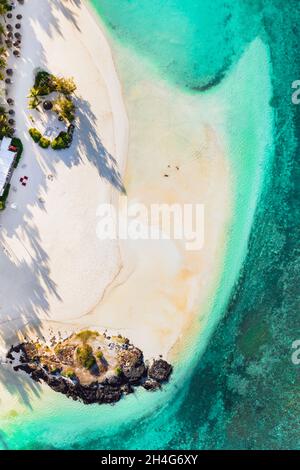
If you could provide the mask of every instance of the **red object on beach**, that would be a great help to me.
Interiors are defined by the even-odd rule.
[[[21,183],[23,184],[21,185],[26,186],[26,183],[24,182]]]
[[[20,178],[20,182],[23,183],[23,178]]]
[[[10,151],[16,152],[18,149],[14,146],[10,146],[9,148],[9,152]]]
[[[27,182],[29,178],[28,177],[28,176],[24,176],[24,180],[27,180]]]

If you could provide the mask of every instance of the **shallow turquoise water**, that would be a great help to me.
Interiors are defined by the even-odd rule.
[[[298,303],[299,253],[297,243],[299,212],[299,195],[295,186],[300,165],[296,158],[298,141],[295,129],[300,115],[290,100],[290,83],[298,77],[300,63],[294,55],[299,35],[295,25],[300,23],[300,9],[294,1],[257,1],[141,0],[93,0],[93,4],[110,31],[113,45],[120,42],[147,59],[164,79],[188,93],[216,93],[226,106],[228,145],[235,173],[235,219],[231,229],[222,279],[210,313],[210,322],[194,349],[194,357],[184,365],[189,369],[178,372],[176,380],[160,395],[130,397],[115,407],[84,407],[62,397],[48,398],[43,408],[18,418],[8,426],[3,427],[2,440],[9,448],[98,448],[294,448],[299,447],[299,370],[290,362],[290,348],[299,327]],[[184,375],[192,377],[188,384],[181,381]],[[216,330],[216,321],[223,317]],[[247,252],[248,237],[251,229],[251,235]]]

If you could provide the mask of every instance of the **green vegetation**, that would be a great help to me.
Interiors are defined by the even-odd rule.
[[[88,330],[84,330],[76,334],[76,338],[81,340],[84,343],[86,343],[89,339],[98,337],[99,335],[99,333],[95,331]]]
[[[0,0],[0,15],[2,16],[6,14],[7,12],[12,10],[12,6],[9,4],[8,0]]]
[[[91,369],[95,364],[96,362],[95,358],[93,354],[93,350],[91,346],[87,344],[83,344],[82,346],[78,346],[76,350],[76,356],[79,363],[79,364],[87,369]]]
[[[122,373],[122,368],[121,367],[117,367],[115,370],[116,377],[117,375],[119,377]]]
[[[40,98],[39,90],[35,88],[33,88],[30,90],[29,99],[29,109],[37,109],[38,107],[42,102]]]
[[[7,113],[5,109],[6,108],[0,107],[0,139],[2,139],[4,137],[12,137],[14,132],[14,130],[10,125],[9,126]]]
[[[53,75],[52,79],[54,84],[55,90],[56,91],[65,95],[69,95],[73,94],[76,90],[77,88],[74,79],[72,78],[54,77]]]
[[[53,109],[55,113],[56,112],[58,116],[68,123],[72,123],[74,121],[75,117],[75,106],[71,98],[63,95],[61,95],[54,101],[53,105]]]
[[[76,85],[74,79],[54,76],[46,71],[41,70],[36,75],[34,85],[30,90],[29,99],[29,109],[37,109],[43,102],[42,98],[54,92],[58,94],[52,101],[53,107],[53,111],[57,114],[59,119],[65,121],[68,126],[68,132],[61,132],[52,142],[48,139],[42,138],[42,136],[37,133],[36,129],[30,129],[29,132],[34,141],[39,144],[42,148],[47,148],[51,145],[52,150],[60,150],[70,148],[73,138],[74,127],[72,123],[75,119],[75,114],[76,108],[71,96],[76,90]],[[0,74],[1,72],[1,52],[0,54]],[[1,130],[1,121],[0,123],[0,132]]]
[[[49,148],[49,147],[51,143],[52,142],[48,139],[44,137],[41,137],[40,141],[39,139],[39,146],[45,149]]]
[[[63,344],[59,343],[54,347],[54,351],[56,355],[59,355],[60,353],[63,349],[62,345]]]
[[[69,148],[71,144],[72,140],[68,133],[66,132],[60,132],[60,134],[53,140],[51,144],[51,148],[54,150],[61,150]]]
[[[33,140],[37,143],[41,140],[42,136],[41,132],[37,129],[35,128],[31,128],[30,130],[29,128],[29,133]]]
[[[17,148],[17,154],[14,165],[14,168],[18,168],[17,167],[22,156],[23,150],[23,144],[21,140],[19,138],[13,137],[12,140],[12,145]]]
[[[55,91],[56,91],[56,89],[54,81],[54,76],[45,71],[39,71],[36,76],[34,86],[31,90],[31,95],[39,97],[40,96],[45,96]]]
[[[70,369],[68,369],[62,372],[62,374],[63,376],[68,378],[70,379],[74,379],[76,378],[76,374],[75,374],[74,370]]]
[[[97,359],[102,360],[104,356],[102,351],[98,351],[96,354]]]
[[[3,194],[0,198],[0,211],[5,209],[6,205],[6,201],[9,193],[10,188],[10,184],[8,184],[5,189],[5,190]]]

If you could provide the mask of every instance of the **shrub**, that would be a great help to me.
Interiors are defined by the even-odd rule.
[[[122,373],[122,368],[121,367],[117,367],[115,370],[116,377],[117,375],[119,377]]]
[[[75,106],[73,102],[70,98],[63,95],[60,95],[54,102],[53,110],[57,113],[59,117],[60,117],[66,121],[70,122],[70,123],[74,121],[75,117]]]
[[[54,82],[54,76],[45,71],[41,71],[37,73],[33,90],[35,90],[37,95],[40,96],[45,96],[56,90],[56,86]]]
[[[90,369],[94,366],[96,362],[95,358],[93,354],[93,350],[91,346],[87,344],[83,344],[85,345],[79,346],[77,347],[76,354],[77,359],[80,365],[86,368],[86,369]]]
[[[13,139],[12,137],[12,145],[17,148],[17,155],[14,164],[14,168],[17,168],[18,165],[22,155],[23,151],[23,146],[22,141],[18,138],[14,137]]]
[[[103,355],[104,356],[102,351],[98,351],[100,352],[97,352],[96,356],[99,360],[103,359]]]
[[[42,136],[41,132],[37,129],[35,128],[31,128],[30,130],[29,128],[29,133],[33,140],[37,143],[41,140]]]
[[[73,78],[55,77],[53,79],[56,91],[64,94],[65,95],[69,95],[75,92],[77,87]]]
[[[51,145],[52,149],[56,150],[60,150],[65,149],[70,147],[72,140],[68,133],[64,132],[62,132],[53,140]]]
[[[2,196],[0,198],[0,210],[4,210],[6,206],[6,201],[8,197],[10,189],[10,184],[7,184],[7,185]]]
[[[68,369],[62,372],[62,374],[63,376],[71,379],[75,379],[76,377],[76,376],[75,372],[71,369]]]
[[[41,137],[40,141],[39,139],[39,144],[42,148],[46,149],[50,146],[51,142],[50,140],[44,137]]]
[[[76,334],[76,338],[81,340],[84,344],[85,343],[91,338],[94,338],[100,335],[99,334],[99,333],[95,331],[88,330],[84,330]]]

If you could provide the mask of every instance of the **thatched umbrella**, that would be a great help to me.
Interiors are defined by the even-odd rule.
[[[13,30],[13,26],[11,24],[7,24],[7,29],[8,31],[12,31]]]
[[[21,24],[19,23],[18,23],[15,25],[16,29],[20,29],[21,28]]]
[[[7,101],[7,102],[10,106],[14,105],[14,100],[12,98],[8,98]]]
[[[8,112],[9,115],[14,116],[15,115],[15,111],[12,109],[11,108]]]
[[[13,33],[11,32],[10,31],[7,35],[8,38],[11,39],[13,38]]]
[[[13,73],[13,69],[10,68],[6,70],[7,75],[12,76],[14,72]]]
[[[19,48],[21,44],[21,41],[15,41],[13,45],[15,45],[13,46]]]
[[[48,100],[47,100],[43,102],[43,108],[47,111],[48,111],[52,110],[53,106],[52,102]]]
[[[18,50],[14,50],[13,52],[14,56],[19,57],[20,57],[20,52]]]
[[[8,48],[12,47],[13,44],[11,40],[7,39],[6,41],[5,39],[5,42],[7,46],[8,47],[10,47]]]
[[[8,121],[9,125],[14,126],[15,124],[15,120],[13,119],[9,119]]]

